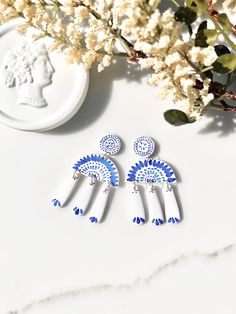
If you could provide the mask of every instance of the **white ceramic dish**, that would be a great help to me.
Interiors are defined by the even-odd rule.
[[[89,73],[80,65],[75,64],[71,65],[67,64],[65,56],[61,53],[52,52],[48,52],[46,47],[47,39],[41,39],[33,43],[27,42],[26,38],[16,33],[15,29],[19,21],[12,21],[0,27],[0,75],[1,79],[0,90],[0,121],[6,125],[13,128],[30,131],[44,131],[58,127],[68,121],[78,110],[81,106],[85,98],[88,89],[89,77]]]

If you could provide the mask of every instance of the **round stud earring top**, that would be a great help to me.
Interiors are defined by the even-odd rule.
[[[120,139],[117,135],[109,134],[105,136],[100,140],[100,146],[101,150],[105,152],[106,153],[113,155],[119,152],[121,147],[121,143]]]
[[[148,157],[153,154],[153,153],[155,149],[155,144],[152,138],[147,136],[141,136],[143,137],[138,137],[135,141],[133,147],[135,154],[139,155],[137,156]]]

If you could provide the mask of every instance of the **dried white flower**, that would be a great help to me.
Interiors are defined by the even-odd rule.
[[[214,47],[210,46],[203,48],[195,46],[194,36],[183,36],[184,25],[175,20],[174,12],[171,8],[163,12],[158,9],[159,0],[142,1],[138,0],[83,0],[79,1],[69,0],[45,0],[41,1],[37,0],[0,0],[0,24],[17,17],[23,16],[26,23],[17,28],[19,33],[28,34],[29,29],[32,25],[36,30],[31,37],[35,39],[46,35],[52,38],[50,50],[59,50],[65,53],[68,62],[81,62],[87,70],[95,61],[98,65],[98,71],[102,71],[110,65],[114,55],[126,54],[129,63],[137,63],[143,68],[150,70],[151,74],[148,78],[149,84],[158,85],[161,98],[167,98],[171,94],[174,103],[181,106],[190,117],[199,118],[206,107],[214,97],[214,93],[209,93],[209,88],[212,92],[211,80],[205,77],[201,71],[206,67],[210,67],[217,58]],[[226,0],[219,4],[226,10],[236,11],[235,0]],[[218,1],[214,0],[213,4]]]

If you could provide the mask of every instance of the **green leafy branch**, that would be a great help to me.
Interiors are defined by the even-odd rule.
[[[176,6],[175,19],[175,24],[180,23],[186,26],[189,34],[189,42],[202,49],[210,46],[214,47],[217,58],[210,66],[205,66],[200,62],[193,62],[189,56],[187,49],[177,50],[184,64],[188,64],[192,69],[189,74],[190,78],[193,71],[195,84],[190,88],[198,90],[196,101],[193,105],[194,108],[201,108],[201,115],[209,108],[215,108],[220,110],[236,112],[236,107],[228,105],[227,100],[236,101],[236,94],[230,88],[235,79],[236,69],[236,45],[229,35],[236,35],[236,28],[225,13],[220,13],[213,8],[212,0],[185,0],[184,5],[180,5],[177,0],[169,0]],[[138,63],[145,58],[156,59],[164,64],[159,70],[155,70],[154,66],[148,66],[153,73],[165,72],[171,81],[174,88],[178,91],[180,96],[187,98],[182,89],[180,90],[179,82],[174,80],[173,72],[168,72],[168,68],[165,64],[165,59],[166,55],[162,56],[157,53],[145,53],[142,49],[138,50],[135,49],[135,40],[131,40],[123,36],[122,27],[114,27],[112,13],[110,18],[106,19],[92,6],[85,4],[84,1],[76,0],[72,2],[72,8],[84,7],[89,12],[89,16],[103,23],[105,29],[109,31],[110,37],[120,42],[124,50],[118,51],[114,46],[110,55],[125,57],[133,63]],[[35,23],[35,19],[28,19],[23,11],[16,11],[16,16],[12,15],[12,18],[19,16],[26,20],[26,24],[39,30],[43,36],[47,36],[60,43],[62,47],[70,47],[79,52],[86,52],[91,51],[87,48],[85,41],[79,42],[73,41],[67,34],[51,32],[46,23]],[[74,17],[72,13],[69,17],[64,14],[64,7],[62,3],[57,0],[45,1],[47,0],[41,0],[37,2],[30,0],[26,0],[27,6],[41,6],[45,12],[51,13],[55,13],[55,23],[58,17],[65,26],[68,20],[73,21]],[[180,125],[195,122],[195,118],[188,113],[183,112],[179,110],[172,109],[167,111],[164,115],[166,120],[173,125]],[[145,0],[140,0],[140,7],[143,11],[147,21],[155,11],[158,1],[151,5]],[[204,82],[210,80],[208,93],[213,94],[214,98],[207,106],[203,104],[200,91],[204,89]],[[109,54],[101,46],[97,46],[93,52],[103,55]],[[151,42],[159,39],[159,31],[162,26],[157,26],[156,32],[154,37],[152,37]],[[218,82],[219,77],[226,77],[224,84]],[[218,42],[220,34],[224,39],[224,45]],[[214,28],[208,28],[208,21],[212,21]],[[198,19],[202,21],[196,31],[196,26]],[[170,50],[166,50],[167,54]]]
[[[200,76],[203,79],[207,77],[211,79],[209,90],[214,96],[214,100],[210,102],[209,107],[215,108],[221,110],[231,112],[236,112],[236,106],[231,106],[227,104],[226,99],[233,101],[236,101],[236,94],[232,91],[228,89],[235,79],[236,69],[236,44],[232,41],[228,35],[228,33],[236,34],[236,28],[230,21],[226,14],[217,12],[212,6],[212,1],[196,0],[185,0],[185,6],[181,6],[176,2],[177,9],[175,13],[175,20],[186,25],[191,37],[193,33],[192,25],[197,19],[199,15],[205,16],[214,23],[215,29],[208,29],[207,20],[203,21],[199,26],[195,36],[195,46],[204,48],[210,45],[213,46],[218,57],[211,66],[201,68],[193,63],[181,52],[179,52],[188,62]],[[171,125],[181,125],[194,122],[192,118],[189,118],[183,111],[172,109],[165,112],[164,117]],[[227,80],[225,84],[218,83],[214,78],[220,75],[227,75]],[[229,47],[221,44],[216,46],[216,42],[220,33],[224,38]],[[203,85],[201,81],[196,81],[195,88],[202,89]],[[230,48],[233,52],[231,54]]]

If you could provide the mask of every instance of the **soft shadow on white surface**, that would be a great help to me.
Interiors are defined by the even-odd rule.
[[[207,122],[210,118],[210,120],[203,129],[200,129],[199,134],[214,133],[218,133],[219,136],[223,137],[235,132],[236,130],[236,113],[232,112],[228,112],[220,111],[212,109],[207,112],[203,118],[204,120],[205,118]]]
[[[134,81],[141,84],[141,79],[147,76],[147,71],[140,68],[140,66],[133,64],[129,64],[125,58],[116,58],[111,66],[107,69],[100,73],[98,73],[96,64],[90,71],[90,80],[88,93],[84,102],[82,106],[75,116],[69,121],[65,124],[55,129],[46,133],[55,134],[53,135],[70,134],[76,132],[88,127],[101,117],[103,113],[106,109],[109,103],[111,96],[114,82],[125,78],[127,82]]]

